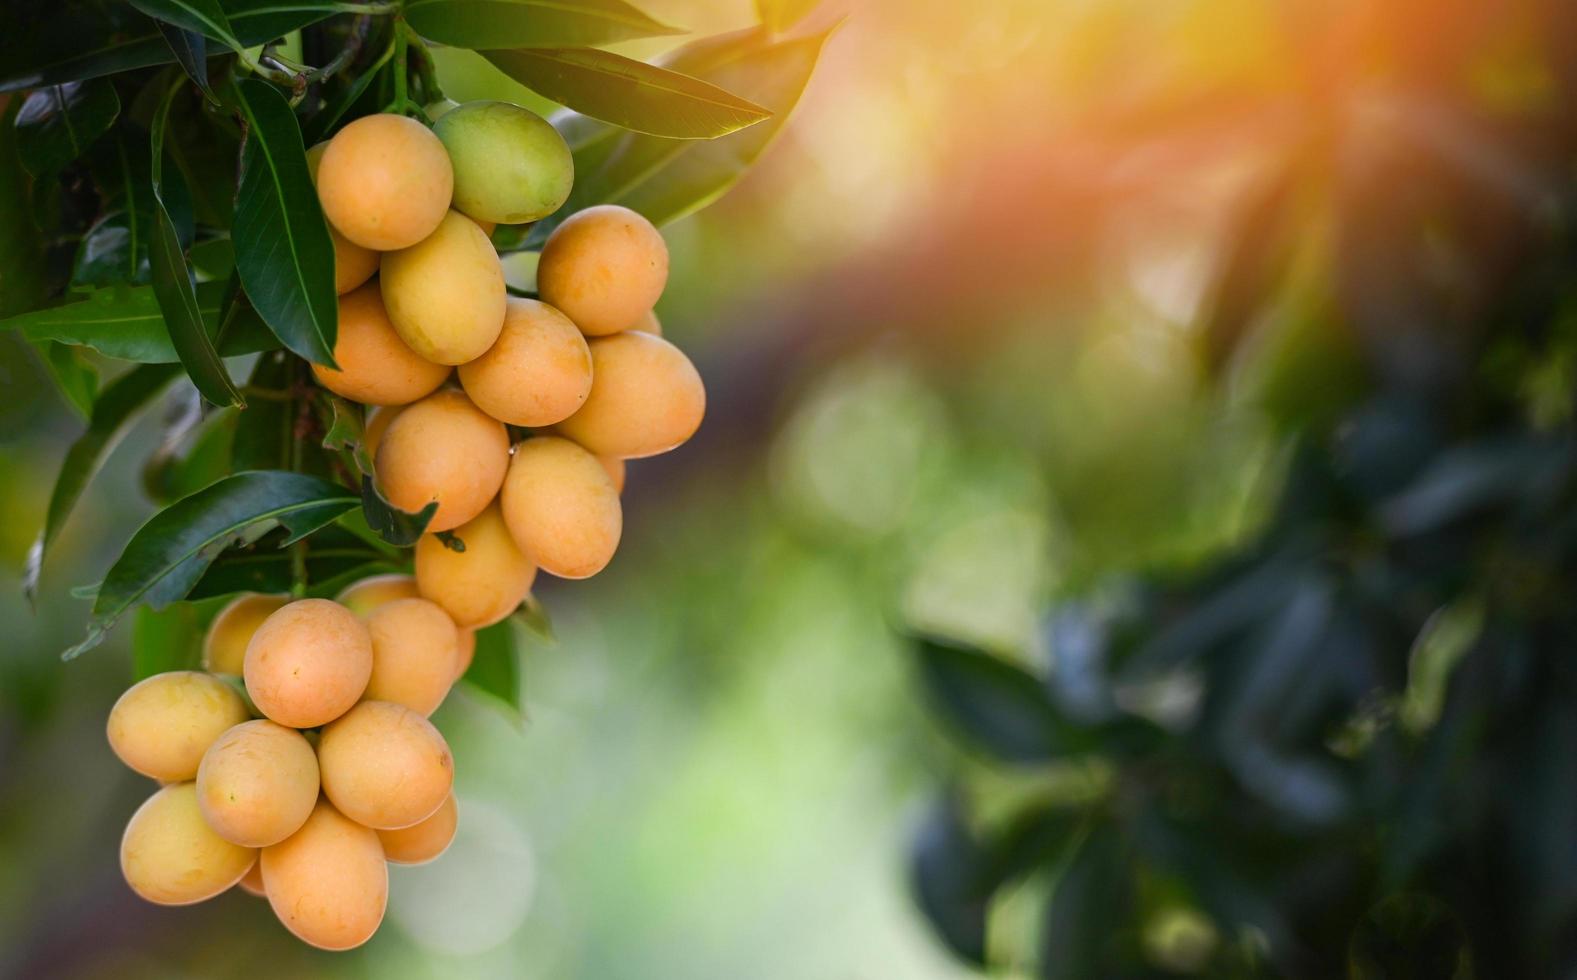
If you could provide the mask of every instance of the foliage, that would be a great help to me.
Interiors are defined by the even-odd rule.
[[[567,107],[558,124],[603,147],[654,156],[661,165],[621,178],[617,156],[603,152],[571,209],[616,199],[663,223],[709,203],[754,161],[800,96],[826,31],[718,38],[731,69],[720,75],[711,64],[653,66],[599,49],[611,42],[685,34],[621,0],[367,0],[136,0],[129,4],[30,1],[8,7],[0,50],[0,94],[7,101],[0,157],[0,253],[8,257],[0,324],[28,339],[88,428],[67,455],[29,571],[28,590],[47,580],[49,547],[107,454],[145,408],[168,396],[179,402],[144,482],[165,508],[138,530],[96,591],[89,634],[67,656],[89,649],[123,616],[136,612],[138,665],[179,665],[211,599],[244,590],[326,595],[359,575],[409,568],[408,550],[432,516],[393,509],[374,483],[363,447],[361,412],[313,385],[307,362],[331,365],[337,326],[332,241],[307,169],[305,149],[361,115],[388,110],[427,120],[424,108],[443,98],[428,43],[477,49],[529,87]],[[519,712],[515,626],[482,631],[469,680],[476,690]],[[495,237],[502,251],[534,248],[566,211],[536,228],[504,228]],[[784,32],[809,12],[801,3],[765,6],[763,19]],[[523,626],[546,633],[546,615],[533,598],[520,615]],[[798,43],[809,54],[786,67],[779,51]],[[710,140],[724,155],[695,155]],[[233,359],[257,354],[249,368]],[[99,363],[113,378],[99,384]]]
[[[1434,15],[1463,29],[1426,52],[1385,47],[1395,38],[1341,33],[1375,27],[1335,5],[1281,41],[1304,58],[1286,146],[1234,218],[1197,336],[1222,385],[1246,385],[1289,449],[1278,505],[1247,542],[1196,567],[1095,582],[1045,612],[1046,661],[1023,665],[949,641],[917,638],[918,675],[936,714],[967,754],[914,841],[912,871],[918,902],[956,955],[976,964],[1035,966],[1044,977],[1174,976],[1545,977],[1577,971],[1577,803],[1569,773],[1577,738],[1571,644],[1577,629],[1577,457],[1573,457],[1577,212],[1570,175],[1577,160],[1577,82],[1557,42],[1537,69],[1551,86],[1533,101],[1497,111],[1469,84],[1506,15],[1455,2]],[[1383,91],[1326,77],[1329,52],[1346,48],[1395,54]],[[1047,888],[1033,953],[1012,940],[1006,905]],[[1285,296],[1314,284],[1324,311],[1311,326],[1274,316]],[[1072,766],[1104,772],[1099,792],[1071,797],[1045,788]],[[1536,36],[1571,38],[1572,19],[1555,3],[1519,7],[1544,27]],[[1389,98],[1386,132],[1353,121]]]

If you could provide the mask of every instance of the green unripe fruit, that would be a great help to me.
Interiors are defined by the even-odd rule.
[[[533,221],[555,212],[569,196],[573,181],[573,161],[568,145],[549,122],[526,109],[505,102],[469,102],[442,114],[433,129],[448,151],[454,170],[453,207],[475,220],[513,225]]]

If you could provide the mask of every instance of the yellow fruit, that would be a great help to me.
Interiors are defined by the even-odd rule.
[[[364,699],[402,704],[425,717],[432,714],[443,700],[453,682],[459,655],[459,631],[450,616],[435,603],[421,598],[398,600],[382,605],[370,614],[367,621],[373,644],[374,664]]]
[[[260,864],[266,895],[277,917],[297,938],[326,950],[346,950],[361,945],[375,933],[384,916],[388,892],[388,869],[377,833],[348,819],[325,800],[319,800],[305,824],[290,838],[262,850]]]
[[[253,896],[266,897],[262,876],[260,860],[254,862],[252,867],[238,883],[240,888]]]
[[[664,336],[661,323],[654,310],[647,310],[628,330],[648,333],[659,337]]]
[[[450,791],[453,778],[453,761],[443,736],[423,717],[405,706],[382,701],[364,701],[322,730],[318,750],[323,792],[338,810],[361,825],[377,829],[398,829],[410,826],[434,814]]]
[[[556,430],[597,455],[624,458],[646,457],[670,450],[685,442],[697,430],[705,413],[705,391],[699,374],[682,352],[662,338],[640,332],[627,332],[590,340],[593,363],[593,388],[584,406],[572,416],[557,425]]]
[[[460,383],[476,405],[494,418],[513,425],[532,427],[548,426],[570,416],[584,403],[592,387],[592,362],[587,342],[571,321],[552,307],[533,299],[509,298],[502,331],[492,347],[476,359],[459,367]]]
[[[457,827],[458,813],[456,802],[452,792],[435,813],[408,828],[377,831],[387,860],[394,863],[412,865],[427,863],[440,856],[452,841]]]
[[[626,482],[627,468],[626,461],[618,457],[598,456],[598,461],[608,474],[614,485],[616,492],[621,494]]]
[[[459,632],[459,644],[455,677],[456,682],[463,677],[474,659],[476,642],[475,629],[463,628]]]
[[[284,596],[247,594],[234,599],[221,610],[212,622],[204,640],[202,660],[203,668],[209,672],[240,676],[242,668],[246,647],[255,631],[267,617],[288,601]]]
[[[520,550],[546,572],[565,578],[585,578],[601,570],[612,559],[622,532],[622,511],[617,490],[603,465],[587,451],[567,439],[549,436],[532,438],[518,446],[499,498],[504,521]]]
[[[124,692],[111,710],[107,725],[108,740],[114,752],[128,767],[141,774],[163,782],[176,782],[194,779],[204,753],[222,733],[250,717],[244,700],[234,688],[214,676],[194,671],[176,671],[150,676]]]
[[[363,435],[363,447],[369,460],[375,459],[383,434],[396,416],[403,410],[403,406],[377,406],[371,408],[365,419]]]
[[[135,893],[148,901],[163,905],[187,905],[212,897],[237,884],[256,860],[256,850],[225,841],[208,826],[199,807],[194,783],[187,781],[164,786],[140,806],[129,822],[121,843],[121,865],[124,877]]]
[[[588,336],[601,336],[626,330],[657,303],[666,283],[670,260],[662,236],[648,220],[630,209],[615,205],[600,205],[576,212],[555,229],[544,244],[537,270],[538,290],[542,300],[563,312]]]
[[[340,716],[360,699],[372,670],[371,638],[364,623],[346,607],[325,599],[305,599],[288,604],[267,618],[249,644],[244,665],[245,684],[255,706],[270,719],[290,728],[318,727]]]
[[[361,117],[346,126],[328,143],[317,169],[317,191],[330,224],[353,243],[380,252],[413,246],[432,233],[447,212],[453,191],[453,171],[446,151],[436,136],[419,122],[393,113]]]
[[[358,245],[348,239],[330,223],[329,228],[335,259],[336,292],[342,295],[365,283],[378,269],[379,257],[376,251]],[[310,175],[315,184],[322,157],[329,143],[325,142],[314,146],[307,151],[306,156]]]
[[[508,530],[498,506],[493,504],[472,520],[452,532],[465,546],[463,553],[449,548],[433,534],[426,534],[417,542],[415,557],[416,582],[423,596],[441,606],[461,628],[477,628],[498,622],[514,611],[527,596],[536,574],[536,566],[519,549]]]
[[[502,483],[509,461],[509,437],[504,425],[483,413],[461,391],[443,390],[407,407],[386,429],[376,457],[377,478],[389,502],[406,511],[417,512],[434,500],[439,505],[427,529],[434,532],[452,529],[474,518],[492,501]]]
[[[313,363],[312,372],[322,386],[345,398],[371,405],[402,405],[422,398],[438,388],[451,372],[449,367],[432,363],[409,348],[396,332],[385,310],[379,284],[369,283],[341,297],[339,303],[338,333],[333,353],[338,370]]]
[[[391,322],[403,341],[421,357],[439,364],[460,365],[481,355],[498,339],[504,320],[507,295],[501,262],[487,234],[465,215],[450,211],[430,235],[408,247],[385,254],[380,265],[380,288]]]
[[[196,779],[198,800],[205,818],[216,833],[230,842],[248,847],[261,847],[277,843],[298,830],[312,810],[319,793],[318,766],[313,748],[299,732],[267,720],[255,720],[238,725],[221,735],[205,754]]]
[[[367,618],[374,610],[387,603],[401,599],[420,598],[414,576],[394,573],[369,577],[347,587],[336,597],[336,601],[360,617]]]

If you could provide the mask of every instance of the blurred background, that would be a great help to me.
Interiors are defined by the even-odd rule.
[[[949,978],[987,960],[1003,975],[1576,976],[1577,845],[1570,439],[1577,360],[1571,227],[1577,16],[1556,0],[993,0],[856,0],[783,136],[744,182],[716,205],[666,229],[674,273],[659,309],[666,335],[694,357],[709,387],[707,423],[681,452],[630,465],[624,546],[611,569],[589,582],[540,582],[558,641],[531,640],[524,668],[525,725],[458,694],[434,718],[454,747],[462,825],[455,846],[435,865],[393,869],[388,921],[367,947],[341,956],[308,951],[241,892],[186,910],[137,902],[118,873],[118,836],[150,785],[117,764],[102,735],[106,712],[131,675],[127,627],[78,662],[58,661],[88,614],[68,588],[96,581],[146,514],[137,467],[158,441],[159,409],[121,446],[60,539],[35,613],[17,588],[63,450],[80,430],[24,344],[0,334],[0,764],[0,968],[19,976],[188,976]],[[1111,715],[1146,719],[1143,766],[1116,748],[1049,763],[999,762],[958,734],[915,667],[911,633],[945,636],[1049,682],[1058,704],[1097,741]],[[959,849],[925,850],[939,794],[963,808],[966,838],[1033,798],[1083,813],[1021,887],[978,882],[950,893],[933,872]],[[1060,845],[1112,831],[1116,854],[1142,853],[1149,816],[1210,824],[1212,798],[1249,824],[1240,838],[1181,845],[1194,860],[1117,862],[1128,900],[1040,911],[1074,867],[1086,892],[1105,873]],[[1297,578],[1236,618],[1186,656],[1152,636],[1259,556],[1297,553]],[[752,23],[749,0],[644,0],[650,13],[707,34]],[[471,54],[443,51],[439,77],[451,98],[516,97],[514,86]],[[1429,758],[1447,791],[1407,798],[1423,823],[1395,823],[1391,797]],[[1462,682],[1497,704],[1466,707],[1443,750],[1432,739],[1476,655],[1497,663]],[[1363,929],[1383,948],[1445,950],[1402,971],[1370,965]],[[1211,889],[1178,868],[1227,866],[1263,889]],[[1106,936],[1087,957],[1046,968],[1069,930]],[[1430,876],[1504,904],[1519,926],[1481,915]],[[1526,738],[1496,738],[1506,714],[1527,719]],[[1106,659],[1166,668],[1119,678]],[[1094,642],[1134,625],[1149,640]],[[1070,610],[1101,628],[1068,634]]]

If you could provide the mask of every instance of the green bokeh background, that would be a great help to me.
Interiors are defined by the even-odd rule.
[[[136,901],[119,877],[120,829],[151,785],[118,765],[102,737],[105,714],[131,676],[127,629],[70,665],[55,656],[80,634],[88,607],[67,589],[96,580],[150,508],[139,488],[139,462],[157,444],[160,410],[151,412],[118,450],[60,538],[35,611],[19,595],[21,569],[64,449],[80,430],[25,345],[0,334],[0,744],[0,964],[84,977],[189,976],[943,978],[969,975],[935,941],[906,892],[905,844],[921,805],[960,758],[920,704],[902,629],[935,629],[1035,665],[1047,660],[1040,615],[1048,602],[1120,571],[1187,568],[1244,537],[1276,494],[1287,454],[1266,420],[1267,409],[1317,412],[1348,375],[1347,342],[1325,322],[1321,267],[1311,261],[1274,325],[1222,383],[1206,382],[1193,334],[1229,207],[1274,140],[1269,129],[1175,151],[1096,126],[1102,104],[1153,101],[1156,133],[1185,108],[1180,90],[1264,92],[1283,84],[1281,52],[1249,0],[1175,3],[873,1],[854,5],[786,133],[755,172],[720,204],[666,229],[674,273],[659,309],[667,336],[693,356],[709,386],[708,420],[690,446],[629,468],[624,545],[610,570],[588,582],[541,582],[558,642],[529,641],[524,662],[525,725],[459,693],[434,717],[455,750],[462,830],[451,852],[432,866],[393,869],[389,918],[373,942],[349,955],[318,954],[291,940],[260,901],[235,892],[193,909],[161,909]],[[441,82],[455,98],[531,98],[466,52],[439,52]],[[653,14],[705,33],[749,24],[749,3],[644,3]],[[1509,99],[1538,97],[1513,51],[1485,75]]]

